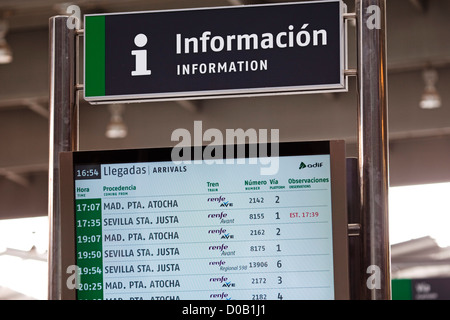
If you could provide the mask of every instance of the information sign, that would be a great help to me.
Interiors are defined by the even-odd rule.
[[[346,60],[343,14],[347,11],[345,4],[338,0],[277,4],[236,6],[196,9],[85,15],[84,42],[85,69],[84,86],[85,99],[91,103],[161,99],[180,99],[205,97],[219,97],[243,95],[293,93],[317,91],[346,91],[346,79],[344,75]]]

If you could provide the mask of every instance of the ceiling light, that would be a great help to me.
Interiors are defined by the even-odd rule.
[[[425,84],[425,86],[420,103],[420,107],[423,109],[433,109],[441,107],[441,99],[437,91],[435,86],[438,79],[438,75],[436,69],[425,69],[423,73],[423,77]]]
[[[13,58],[12,51],[5,38],[8,30],[8,24],[6,20],[0,20],[0,64],[6,64],[12,62]]]
[[[127,135],[127,127],[123,120],[122,115],[125,110],[125,105],[121,104],[113,104],[108,106],[108,108],[111,114],[110,122],[107,126],[105,134],[107,138],[115,139],[120,138],[125,138]]]

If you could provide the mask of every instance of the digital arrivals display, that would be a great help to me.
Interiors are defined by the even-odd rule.
[[[308,144],[296,143],[281,144],[275,174],[261,176],[261,167],[268,165],[263,158],[231,163],[210,163],[205,160],[187,161],[176,164],[163,156],[151,149],[89,152],[73,152],[73,230],[75,251],[73,261],[79,268],[79,281],[76,291],[76,299],[224,300],[336,299],[337,260],[333,244],[337,236],[333,209],[332,174],[329,142],[324,142],[312,152]],[[120,153],[118,157],[110,157],[113,152]]]

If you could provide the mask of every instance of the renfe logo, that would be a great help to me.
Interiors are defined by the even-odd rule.
[[[210,282],[218,282],[222,283],[227,281],[228,279],[229,278],[223,276],[219,278],[215,277],[209,279]]]
[[[222,196],[218,196],[220,197],[210,198],[208,198],[207,201],[210,202],[221,202],[225,200],[226,198]]]
[[[223,201],[227,199],[226,198],[220,195],[219,197],[212,198],[208,198],[207,201],[210,202],[223,202],[220,205],[220,207],[232,207],[233,205],[234,204],[228,201]]]
[[[210,298],[215,299],[223,299],[225,298],[226,300],[230,300],[230,298],[228,298],[228,293],[223,292],[221,293],[214,293],[210,294]]]
[[[135,56],[135,70],[131,72],[132,77],[133,76],[137,76],[150,75],[152,71],[147,69],[147,50],[143,49],[139,49],[141,50],[133,50],[132,49],[131,54]],[[148,40],[146,35],[145,35],[141,33],[137,35],[136,35],[134,39],[134,42],[136,46],[140,48],[144,47],[147,43]]]
[[[228,246],[224,244],[221,245],[209,246],[209,250],[217,250],[222,251],[228,249]]]
[[[219,261],[211,261],[210,260],[209,265],[215,266],[219,266],[219,267],[227,263],[226,262],[226,261],[221,260]]]
[[[222,227],[219,229],[213,229],[208,231],[209,234],[217,234],[221,235],[222,233],[226,233],[226,229],[223,229]]]
[[[227,213],[221,212],[222,213],[208,214],[208,218],[215,218],[222,219],[226,217],[227,217]]]

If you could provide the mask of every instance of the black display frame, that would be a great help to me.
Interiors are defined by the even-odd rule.
[[[227,157],[227,153],[223,151],[224,159],[235,159],[245,151],[245,158],[253,158],[255,154],[254,150],[259,151],[264,150],[266,156],[272,156],[272,150],[280,157],[289,156],[322,155],[330,155],[330,164],[332,212],[333,261],[334,279],[334,295],[336,300],[345,300],[350,298],[349,288],[348,229],[346,194],[346,173],[345,142],[341,140],[334,140],[330,141],[284,142],[274,144],[269,143],[253,144],[242,144],[228,145],[234,149],[232,157]],[[60,186],[61,238],[60,249],[61,247],[62,272],[64,276],[61,295],[62,299],[77,300],[76,290],[69,288],[74,280],[73,273],[68,272],[76,263],[75,232],[75,166],[80,165],[94,165],[105,164],[171,161],[173,147],[157,148],[108,150],[65,152],[60,153]],[[207,145],[197,147],[184,147],[190,149],[191,160],[205,160],[203,152]],[[215,147],[224,149],[227,145],[216,146]],[[201,154],[201,159],[197,157]]]

